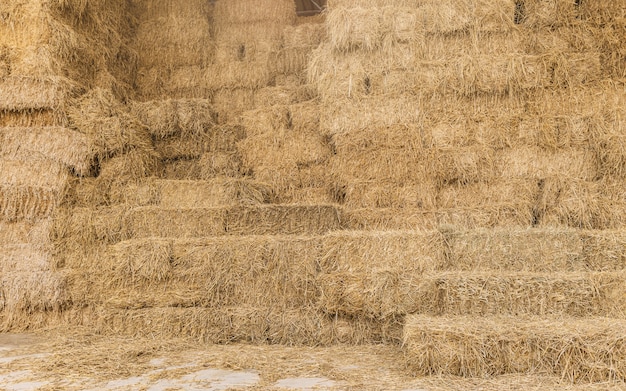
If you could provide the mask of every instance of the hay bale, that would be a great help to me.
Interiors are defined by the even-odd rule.
[[[247,137],[237,143],[238,150],[241,155],[243,169],[255,171],[257,167],[290,167],[306,166],[323,162],[329,158],[332,152],[322,136],[314,131],[297,131],[293,129],[281,129],[274,131],[269,130],[265,133]]]
[[[204,17],[200,14],[196,14],[195,17],[181,17],[177,14],[171,14],[166,16],[143,21],[138,25],[134,41],[134,47],[138,54],[138,66],[146,68],[161,67],[176,67],[197,65],[205,66],[212,60],[212,39],[210,35],[210,26],[208,18]]]
[[[437,183],[448,184],[458,183],[465,184],[480,182],[485,182],[493,178],[496,172],[494,162],[495,151],[490,148],[478,145],[473,146],[450,148],[434,148],[427,150],[425,158],[425,168],[430,177]]]
[[[321,292],[319,304],[323,311],[333,314],[380,319],[391,318],[411,312],[421,300],[420,286],[424,275],[429,271],[437,269],[445,257],[445,248],[442,235],[437,231],[424,232],[393,231],[389,232],[355,232],[330,234],[324,238],[320,263],[321,272],[317,279]]]
[[[100,162],[100,172],[98,178],[102,181],[107,183],[124,182],[151,176],[157,174],[161,167],[161,163],[158,156],[154,151],[138,149],[133,149],[123,154]]]
[[[426,33],[445,34],[472,31],[512,31],[515,2],[510,0],[472,2],[472,4],[451,0],[440,2],[422,2],[413,6],[401,4],[392,5],[387,3],[378,5],[372,3],[359,5],[353,3],[345,6],[330,7],[326,19],[329,40],[334,50],[341,51],[361,50],[370,52],[399,43],[419,42]]]
[[[322,133],[331,135],[371,128],[385,129],[391,127],[411,127],[418,123],[422,117],[422,110],[418,100],[411,97],[378,96],[360,100],[339,100],[322,104],[320,108],[320,129]]]
[[[29,245],[11,245],[2,247],[0,253],[0,309],[7,312],[18,311],[42,311],[58,309],[65,303],[63,277],[51,271],[51,255],[45,251]]]
[[[321,234],[341,228],[341,219],[340,212],[334,205],[266,205],[268,206],[248,207],[241,206],[229,208],[226,213],[226,232],[233,235],[294,234]]]
[[[217,116],[216,122],[219,124],[224,124],[230,122],[235,122],[241,114],[245,111],[253,109],[255,104],[255,89],[245,88],[232,89],[222,88],[214,92],[213,103]]]
[[[313,87],[308,85],[292,87],[277,84],[276,86],[262,88],[256,91],[254,107],[262,108],[274,106],[287,106],[305,102],[308,106],[313,106],[314,102],[310,100],[315,99],[316,93]]]
[[[53,76],[41,77],[10,76],[0,80],[0,110],[19,111],[34,109],[47,109],[58,110],[63,108],[67,100],[76,96],[80,93],[81,87],[67,78]]]
[[[533,273],[601,271],[616,267],[614,261],[608,259],[600,261],[589,262],[584,253],[583,233],[570,228],[549,228],[545,227],[537,229],[504,227],[495,229],[461,230],[448,230],[444,232],[449,249],[448,265],[444,266],[444,270],[472,271],[517,272]],[[593,267],[597,264],[598,268]]]
[[[424,297],[430,297],[419,310],[424,313],[442,316],[471,315],[524,315],[553,316],[566,315],[578,317],[600,316],[619,317],[624,314],[624,275],[612,273],[582,273],[577,271],[572,273],[561,272],[549,274],[539,273],[483,273],[461,274],[455,272],[427,277],[430,282],[423,284],[428,287]]]
[[[69,244],[68,249],[72,246],[99,249],[98,245],[114,243],[129,239],[130,237],[129,229],[125,222],[128,209],[122,206],[105,207],[92,207],[58,208],[53,217],[53,227],[52,236],[54,241],[60,243],[60,247],[65,248],[63,245]],[[79,259],[67,265],[83,263],[84,259]]]
[[[583,243],[582,254],[582,258],[587,269],[602,271],[613,271],[617,272],[623,269],[624,259],[624,250],[626,243],[622,229],[618,230],[600,230],[584,231],[579,234]]]
[[[435,184],[430,181],[412,184],[402,184],[391,182],[369,181],[362,181],[358,182],[351,182],[339,187],[344,195],[343,200],[343,204],[349,208],[402,208],[431,211],[436,208],[436,202],[437,190]]]
[[[600,318],[549,320],[531,318],[525,319],[506,317],[475,318],[459,317],[448,318],[419,316],[407,316],[404,332],[404,346],[408,365],[415,373],[423,375],[453,375],[473,377],[482,377],[513,373],[551,373],[568,381],[591,382],[624,379],[623,340],[620,336],[624,327],[621,320]]]
[[[239,155],[230,151],[219,152],[204,153],[197,159],[188,160],[183,158],[171,161],[164,162],[164,169],[160,176],[169,179],[194,180],[207,180],[218,177],[229,177],[233,178],[242,176],[241,167],[241,160]]]
[[[296,18],[295,5],[291,0],[265,0],[261,2],[248,0],[229,0],[215,2],[214,17],[217,28],[223,27],[227,27],[232,24],[242,24],[258,22],[265,22],[284,25],[293,24]]]
[[[516,180],[502,180],[491,182],[484,182],[468,184],[462,184],[456,183],[441,187],[437,195],[437,205],[441,208],[487,208],[490,206],[503,205],[507,205],[514,209],[527,209],[532,207],[539,194],[539,182],[531,179],[518,179]]]
[[[557,177],[546,178],[544,183],[538,207],[541,218],[540,223],[547,226],[556,225],[562,225],[586,229],[601,229],[610,228],[615,212],[602,193],[600,183],[575,178]]]
[[[89,175],[94,154],[85,135],[63,127],[0,127],[0,157],[6,159],[32,159],[43,158],[67,166],[79,175]]]
[[[65,113],[46,109],[33,109],[26,111],[12,111],[4,110],[0,111],[0,127],[66,127],[68,123]]]
[[[31,221],[20,221],[12,222],[0,221],[0,246],[27,244],[31,244],[33,247],[40,246],[44,246],[49,243],[52,225],[50,219],[44,219],[33,222]]]
[[[184,3],[176,0],[154,0],[150,1],[140,0],[131,0],[131,8],[132,14],[141,21],[153,20],[159,18],[168,17],[175,15],[180,18],[197,18],[199,15],[207,17],[212,15],[211,5],[203,0],[186,0]]]
[[[245,130],[242,126],[234,125],[220,125],[212,128],[208,131],[190,136],[177,135],[160,140],[155,141],[154,145],[157,152],[164,160],[189,159],[194,159],[201,158],[204,154],[215,155],[221,153],[231,153],[236,150],[238,142],[245,138]]]
[[[51,162],[0,160],[0,217],[5,220],[12,221],[23,219],[32,219],[48,217],[60,202],[62,198],[67,184],[68,172],[61,166]]]
[[[527,147],[508,150],[503,150],[496,153],[495,163],[497,171],[503,179],[521,178],[544,179],[550,177],[565,177],[576,178],[586,180],[594,180],[597,176],[597,164],[594,154],[587,150],[583,149],[566,149],[553,152],[548,151],[535,147]]]
[[[357,151],[332,156],[329,162],[329,173],[340,183],[349,183],[353,181],[387,181],[395,183],[424,183],[433,179],[426,167],[425,154],[409,150],[387,149],[380,148],[369,151]]]
[[[268,202],[272,191],[266,186],[246,179],[216,179],[209,181],[179,180],[171,180],[151,178],[134,183],[112,186],[108,197],[110,203],[119,203],[128,206],[138,206],[157,205],[167,208],[190,208],[194,207],[205,208],[238,204],[249,204],[253,205]]]
[[[68,114],[73,127],[87,136],[91,143],[101,155],[108,156],[128,152],[133,149],[152,150],[152,141],[147,130],[136,117],[130,114],[128,108],[119,101],[111,92],[97,87],[76,100],[68,110]]]
[[[130,306],[148,302],[150,306],[165,306],[173,300],[201,307],[248,306],[263,306],[287,309],[305,308],[314,304],[319,293],[315,281],[319,239],[312,237],[250,236],[237,239],[225,237],[196,240],[169,240],[157,239],[135,240],[117,244],[112,249],[116,262],[102,265],[100,283],[112,290],[119,292],[114,303],[107,300],[107,305],[117,305],[125,302]],[[148,293],[145,288],[154,282],[166,285],[162,291]]]
[[[206,78],[206,68],[194,65],[169,68],[139,68],[137,75],[137,95],[140,100],[157,100],[187,98],[205,99],[212,96],[212,92]]]
[[[200,134],[211,130],[214,125],[214,113],[209,101],[201,99],[169,99],[160,101],[134,102],[131,105],[131,111],[148,129],[153,136],[160,138],[164,138],[178,134],[185,136]]]
[[[262,44],[234,45],[220,44],[216,46],[215,60],[207,69],[204,76],[204,79],[210,89],[216,90],[222,88],[236,89],[241,88],[251,88],[256,89],[269,85],[272,76],[270,70],[270,59],[273,48],[271,44]]]
[[[319,234],[340,228],[339,211],[333,206],[268,205],[266,206],[240,206],[205,208],[181,208],[141,207],[130,210],[124,219],[125,225],[134,238],[164,237],[175,238],[200,238],[210,236],[224,235],[301,234]],[[167,221],[171,224],[164,225],[163,221]]]
[[[113,309],[101,306],[69,311],[60,314],[48,315],[36,323],[47,326],[60,326],[87,327],[105,335],[128,335],[140,337],[150,336],[164,339],[184,336],[205,343],[236,343],[277,344],[301,346],[330,346],[338,343],[350,345],[392,343],[398,343],[401,338],[401,327],[398,321],[380,322],[368,321],[357,321],[347,318],[336,318],[320,314],[308,308],[288,311],[259,307],[191,308],[164,307],[139,309]]]
[[[342,216],[343,226],[352,230],[368,230],[375,231],[398,230],[428,230],[437,229],[438,225],[437,216],[435,212],[416,209],[371,208],[351,209],[343,210]]]

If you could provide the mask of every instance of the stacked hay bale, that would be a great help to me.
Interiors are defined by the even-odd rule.
[[[126,1],[112,0],[89,4],[83,1],[50,1],[22,0],[0,4],[0,70],[0,163],[2,175],[0,186],[0,244],[2,248],[0,266],[1,285],[0,293],[2,328],[23,328],[31,326],[31,318],[22,315],[58,310],[69,302],[65,291],[65,273],[57,268],[52,240],[52,217],[63,198],[72,177],[93,175],[93,159],[98,154],[91,135],[73,128],[67,115],[71,105],[69,101],[95,86],[101,86],[113,90],[121,97],[129,93],[133,69],[132,61],[123,64],[119,61],[123,56],[133,57],[122,35],[131,27],[125,16]]]
[[[291,13],[286,26],[275,34],[268,60],[269,81],[271,85],[258,89],[255,94],[255,109],[243,112],[242,123],[246,132],[246,138],[238,143],[238,149],[241,154],[243,171],[254,176],[254,178],[270,185],[276,195],[275,201],[281,203],[328,203],[332,201],[325,168],[328,159],[332,153],[330,146],[319,130],[320,111],[315,91],[306,81],[306,67],[312,51],[321,43],[325,35],[325,28],[320,17],[294,19],[295,12],[293,2],[285,1],[284,8]]]
[[[339,0],[332,2],[326,20],[328,40],[316,50],[309,68],[309,78],[317,87],[322,102],[321,131],[329,137],[336,153],[330,164],[339,199],[352,209],[364,208],[353,213],[357,226],[385,226],[391,220],[402,226],[415,226],[416,221],[472,227],[491,226],[527,226],[556,221],[589,228],[602,226],[563,218],[545,217],[549,195],[545,195],[545,184],[556,176],[586,183],[601,178],[598,156],[603,150],[590,136],[598,128],[619,128],[622,109],[619,105],[624,86],[603,84],[602,79],[620,74],[615,64],[616,48],[598,44],[588,34],[595,29],[612,29],[608,37],[619,33],[619,18],[592,5],[554,1],[436,2],[423,0],[382,2]],[[594,124],[584,118],[596,108],[589,108],[588,87],[607,97],[612,104],[602,110],[602,122]],[[559,108],[549,97],[552,93],[568,101]],[[609,5],[612,11],[623,12],[620,6]],[[416,220],[415,215],[428,216]]]
[[[157,100],[167,97],[174,98],[206,98],[210,96],[210,87],[208,80],[211,76],[208,67],[212,60],[213,49],[210,24],[212,8],[209,1],[195,0],[187,1],[183,3],[170,0],[149,1],[139,0],[132,0],[132,15],[136,17],[138,22],[134,36],[133,45],[138,54],[137,98],[142,101]]]
[[[337,0],[330,3],[326,19],[328,38],[314,53],[308,69],[310,81],[316,85],[321,103],[320,131],[330,139],[334,152],[329,166],[338,201],[345,203],[352,227],[374,229],[404,228],[437,229],[414,241],[424,245],[421,249],[409,248],[413,242],[402,243],[413,255],[400,256],[385,233],[375,230],[369,240],[350,248],[345,237],[337,241],[320,263],[320,305],[325,311],[364,320],[403,318],[408,367],[420,375],[490,376],[511,373],[552,373],[571,381],[592,382],[624,378],[626,366],[619,330],[624,327],[624,267],[599,242],[622,243],[622,231],[580,231],[586,229],[623,228],[623,180],[621,135],[624,129],[623,43],[610,45],[621,32],[625,2],[606,3],[562,0],[437,1],[425,0],[372,1]],[[374,257],[370,244],[385,241],[386,256]]]
[[[255,92],[259,89],[274,83],[273,61],[275,53],[279,50],[283,29],[293,24],[296,18],[294,2],[289,0],[267,1],[234,0],[236,1],[216,1],[214,8],[213,28],[215,41],[215,59],[206,78],[215,92],[214,101],[220,123],[225,123],[233,120],[244,111],[254,108]]]

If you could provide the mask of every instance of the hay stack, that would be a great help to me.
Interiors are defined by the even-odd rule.
[[[522,321],[518,318],[498,317],[480,319],[463,317],[445,318],[435,318],[420,316],[409,316],[404,331],[404,343],[408,365],[416,373],[422,375],[452,375],[472,377],[481,377],[512,373],[551,373],[568,381],[593,382],[624,379],[624,351],[622,332],[624,326],[623,321],[603,318],[550,320],[531,318]]]
[[[137,87],[139,100],[150,100],[166,98],[207,98],[210,93],[206,81],[206,67],[212,60],[214,53],[210,22],[212,9],[208,4],[195,1],[182,3],[167,1],[152,2],[135,0],[132,8],[134,15],[139,21],[132,45],[138,55]]]

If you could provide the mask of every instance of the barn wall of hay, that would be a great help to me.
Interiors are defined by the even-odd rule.
[[[626,119],[624,0],[610,2],[555,0],[332,0],[321,15],[298,18],[293,0],[102,0],[21,0],[0,4],[0,330],[82,326],[96,332],[167,337],[184,335],[208,343],[248,342],[305,345],[388,343],[403,347],[408,370],[418,375],[491,376],[519,372],[553,374],[571,382],[626,380],[626,361],[616,337],[625,322]]]

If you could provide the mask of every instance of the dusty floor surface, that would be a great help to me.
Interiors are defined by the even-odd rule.
[[[138,340],[126,337],[106,337],[75,333],[71,335],[47,334],[30,335],[16,334],[0,334],[0,390],[146,390],[155,391],[178,390],[413,390],[435,391],[450,390],[626,390],[626,384],[569,385],[560,383],[558,379],[547,377],[507,376],[496,379],[413,378],[404,366],[402,353],[399,347],[380,346],[340,347],[323,348],[239,345],[217,346],[202,346],[186,340],[159,341],[147,339]]]

